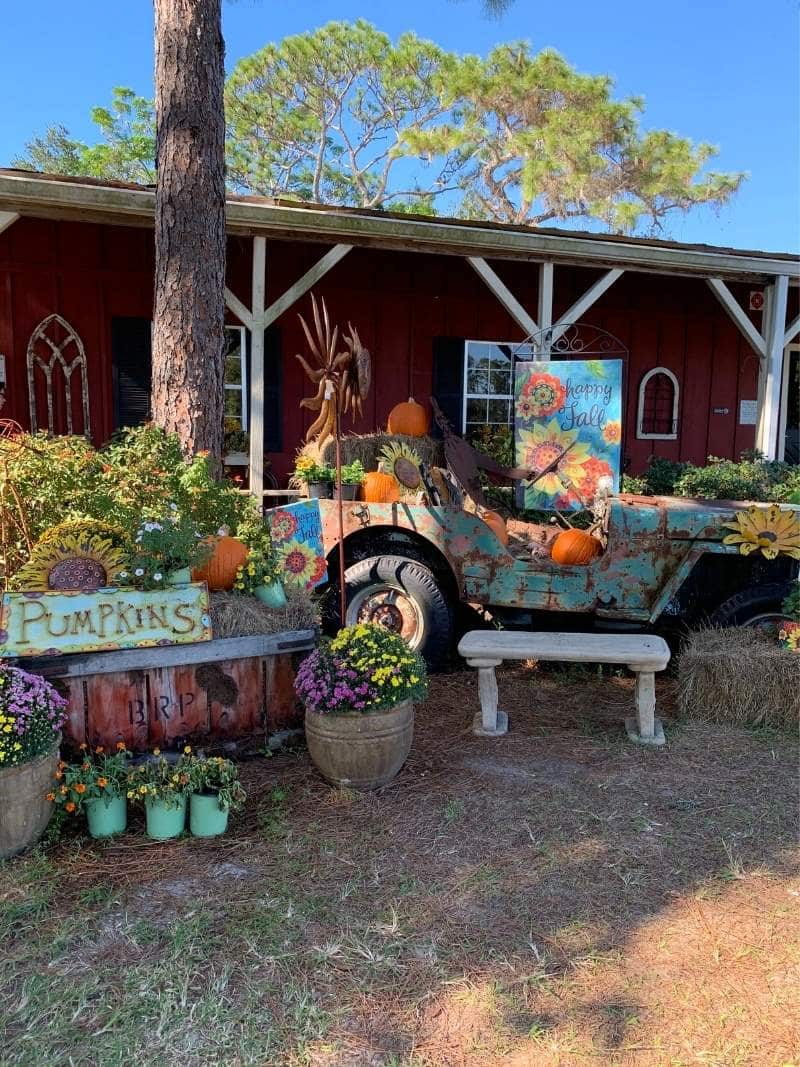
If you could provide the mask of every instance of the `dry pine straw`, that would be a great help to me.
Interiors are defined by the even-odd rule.
[[[269,608],[254,597],[232,593],[215,592],[210,595],[210,609],[213,635],[217,638],[241,637],[313,628],[319,625],[318,608],[310,595],[302,591],[286,589],[287,605],[280,609]]]
[[[770,637],[750,627],[727,629],[703,629],[690,634],[678,659],[678,698],[681,714],[687,718],[700,721],[773,727],[790,730],[796,729],[800,715],[800,655],[781,647]]]
[[[659,712],[668,722],[668,746],[656,752],[627,744],[620,724],[632,704],[631,680],[517,668],[499,672],[500,703],[509,713],[513,730],[503,739],[477,739],[469,731],[478,696],[473,672],[435,677],[429,700],[418,712],[414,748],[405,770],[386,790],[364,795],[330,789],[314,774],[304,752],[245,763],[242,771],[250,799],[224,839],[153,844],[135,833],[103,847],[69,840],[48,853],[59,891],[24,937],[12,931],[0,1002],[12,1023],[4,1047],[3,1065],[32,1063],[23,1028],[37,1028],[39,1063],[69,1062],[81,1035],[91,1036],[94,1062],[117,1063],[110,1051],[115,1025],[139,1065],[224,1063],[324,1067],[581,1067],[585,1064],[758,1066],[793,1063],[797,1048],[797,904],[794,746],[791,738],[724,725],[674,724],[671,682],[659,682]],[[0,870],[0,904],[18,904],[38,861],[31,857]],[[61,1008],[39,1008],[42,974],[65,1001]],[[92,996],[76,1006],[69,990],[90,980]],[[106,888],[108,901],[87,909],[85,894]],[[173,1007],[172,988],[185,989],[185,1003]],[[59,936],[59,925],[77,921],[81,929]],[[30,946],[38,935],[46,947],[38,957]]]

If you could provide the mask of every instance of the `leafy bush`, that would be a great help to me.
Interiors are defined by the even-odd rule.
[[[739,462],[709,455],[706,467],[659,458],[654,459],[642,474],[634,477],[625,475],[622,480],[622,492],[649,495],[672,495],[699,498],[790,502],[800,504],[800,468],[778,461],[768,461],[757,451],[743,452]]]

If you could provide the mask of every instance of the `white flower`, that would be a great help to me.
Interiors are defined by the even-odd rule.
[[[172,501],[169,505],[170,510],[175,511],[177,510],[177,504],[173,502]]]
[[[118,578],[123,579],[127,578],[128,577],[128,573],[126,571],[122,571],[118,573]]]
[[[226,536],[228,532],[227,527],[223,526],[217,530],[217,536],[222,537]]]
[[[142,537],[142,533],[138,533],[135,539],[136,544],[137,543],[141,543]]]
[[[137,568],[134,573],[138,577],[140,577],[144,575],[144,570],[141,568]]]
[[[160,572],[156,572],[155,574],[154,572],[153,579],[156,581],[161,581],[162,579],[162,575]]]

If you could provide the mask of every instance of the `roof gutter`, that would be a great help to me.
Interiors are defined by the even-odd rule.
[[[226,222],[229,234],[270,236],[274,239],[316,241],[427,253],[540,262],[544,260],[596,268],[620,266],[630,270],[746,280],[763,280],[783,274],[795,282],[800,281],[800,260],[688,247],[675,248],[646,243],[516,230],[425,219],[356,214],[301,205],[267,204],[238,198],[227,201]],[[0,208],[29,216],[137,226],[153,226],[156,193],[152,190],[48,180],[32,175],[0,174]]]

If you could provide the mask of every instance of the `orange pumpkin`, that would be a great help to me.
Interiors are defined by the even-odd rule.
[[[375,503],[394,503],[399,501],[400,497],[399,485],[394,477],[380,469],[366,474],[362,483],[361,491],[364,502]]]
[[[560,532],[554,540],[551,547],[551,557],[557,563],[563,565],[586,565],[600,552],[602,547],[600,541],[585,530],[577,529],[570,529]]]
[[[213,546],[213,551],[209,559],[202,565],[191,572],[194,581],[206,581],[210,591],[229,590],[233,588],[238,567],[244,564],[248,555],[248,548],[238,539],[227,535],[210,539]]]
[[[497,512],[491,511],[485,511],[480,516],[484,522],[489,526],[503,545],[507,545],[509,539],[505,521]]]
[[[420,438],[428,433],[430,425],[430,417],[427,410],[410,396],[408,401],[397,404],[389,414],[387,425],[387,431],[392,434],[397,434]]]

